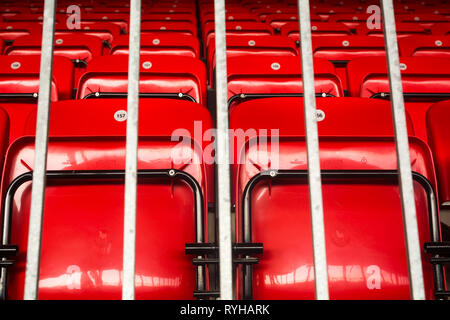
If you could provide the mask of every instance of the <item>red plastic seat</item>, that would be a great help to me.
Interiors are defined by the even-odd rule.
[[[299,57],[268,57],[264,56],[256,57],[241,56],[237,57],[229,58],[227,63],[228,71],[228,97],[231,108],[234,108],[237,104],[250,99],[263,98],[273,96],[278,96],[299,94],[303,93],[301,61]],[[315,85],[315,91],[318,96],[331,96],[338,97],[343,96],[341,82],[335,72],[334,66],[326,60],[320,59],[314,59]]]
[[[142,55],[140,61],[141,66],[140,73],[140,93],[143,94],[161,95],[163,97],[170,97],[190,100],[202,104],[206,104],[206,73],[204,65],[200,60],[188,57],[162,56],[155,55],[151,56]],[[112,95],[126,96],[128,81],[128,55],[114,55],[112,56],[105,56],[98,59],[94,59],[88,66],[87,71],[80,79],[78,88],[77,97],[79,99],[102,97],[109,97]]]
[[[43,15],[42,13],[38,13],[36,14],[24,14],[12,16],[4,17],[3,20],[5,22],[24,22],[28,23],[32,22],[36,23],[37,22],[42,23],[43,21]],[[62,16],[57,14],[55,18],[55,22],[57,23],[66,21],[62,18]]]
[[[360,13],[357,11],[355,11],[355,9],[351,7],[346,7],[340,6],[342,7],[334,6],[320,5],[312,8],[311,13],[312,13],[321,17],[324,21],[332,20],[334,16],[349,14]]]
[[[443,16],[438,14],[414,13],[415,14],[405,15],[400,15],[396,16],[396,21],[398,18],[398,21],[403,22],[412,23],[416,23],[421,25],[427,29],[430,29],[434,24],[445,23],[449,22],[448,19]]]
[[[80,34],[90,35],[98,37],[102,40],[111,43],[116,38],[120,36],[121,32],[121,27],[116,24],[109,22],[100,22],[84,21],[80,21],[80,29],[68,29],[66,24],[55,24],[55,36],[66,34],[75,34],[82,33]]]
[[[317,58],[327,59],[335,65],[336,71],[341,79],[343,84],[343,88],[347,90],[347,79],[346,66],[348,62],[354,59],[364,57],[372,57],[385,56],[385,44],[383,38],[378,38],[362,36],[337,36],[333,37],[313,37],[312,42],[313,52],[313,56]]]
[[[322,182],[329,289],[331,299],[410,299],[407,257],[403,228],[402,213],[397,176],[397,163],[390,104],[385,101],[349,98],[317,98],[317,107],[322,115],[318,123],[321,167],[323,175]],[[236,242],[263,243],[264,253],[258,256],[259,263],[246,269],[245,273],[252,282],[252,287],[243,287],[244,279],[243,268],[238,268],[237,281],[237,298],[272,299],[314,299],[314,280],[311,225],[308,195],[307,163],[303,108],[303,100],[299,98],[271,98],[249,101],[241,104],[231,113],[230,124],[231,129],[240,129],[247,133],[245,147],[240,148],[235,167],[236,225]],[[410,146],[412,170],[423,176],[415,175],[414,189],[421,247],[430,240],[430,214],[427,205],[436,206],[426,195],[434,191],[421,186],[436,186],[432,157],[428,148],[421,140],[410,138]],[[426,298],[433,299],[433,269],[422,249],[422,262],[424,273]],[[250,212],[244,220],[244,203]],[[439,233],[439,226],[434,225],[434,232]],[[268,170],[275,170],[271,176]],[[273,129],[279,129],[278,135]],[[273,112],[274,105],[278,110]]]
[[[76,86],[81,75],[85,72],[87,64],[94,58],[102,55],[103,49],[103,42],[100,38],[93,36],[81,34],[61,34],[55,35],[54,44],[54,55],[65,57],[71,59],[74,64],[74,85]],[[12,45],[6,48],[4,55],[17,56],[40,55],[42,42],[41,34],[36,34],[17,38]]]
[[[144,22],[157,22],[162,23],[170,21],[182,22],[187,23],[192,23],[195,27],[197,22],[197,21],[195,16],[188,14],[168,14],[156,13],[154,14],[142,14],[141,18],[143,23]]]
[[[226,13],[226,18],[225,16],[226,21],[230,21],[249,22],[260,22],[259,18],[255,14],[247,13]],[[214,23],[215,15],[213,14],[207,14],[202,17],[201,23],[203,28],[204,28],[206,24],[211,22]]]
[[[32,23],[10,22],[0,22],[0,36],[6,41],[10,42],[20,37],[32,34],[37,32],[40,33],[42,28],[42,25],[38,23]]]
[[[155,34],[142,34],[140,44],[141,48],[140,51],[142,55],[168,55],[185,56],[195,58],[200,58],[200,44],[197,38],[190,35],[157,33]],[[129,50],[129,36],[121,36],[113,42],[110,53],[112,55],[128,54]]]
[[[191,23],[185,22],[170,21],[160,22],[154,22],[148,21],[141,23],[141,34],[143,35],[147,33],[155,33],[159,32],[164,33],[185,34],[188,35],[197,36],[197,30],[196,26]]]
[[[231,21],[227,21],[226,26],[226,36],[233,35],[249,36],[272,35],[274,30],[267,25],[263,23],[259,22]],[[205,24],[203,31],[203,41],[206,53],[211,40],[215,34],[215,26],[214,22],[209,22]]]
[[[396,28],[397,40],[405,37],[421,35],[425,35],[429,34],[424,27],[418,24],[414,23],[397,23]],[[384,32],[381,24],[381,29],[368,29],[366,24],[361,24],[357,29],[357,34],[363,36],[371,36],[384,37]]]
[[[385,54],[384,39],[360,36],[337,36],[328,38],[322,37],[314,37],[312,43],[314,57],[327,59],[336,63],[337,64],[344,64],[351,60],[362,57],[369,57],[384,56]]]
[[[253,10],[254,13],[257,14],[261,21],[265,22],[266,19],[268,15],[279,14],[291,14],[298,15],[298,11],[296,7],[291,7],[283,6],[285,7],[277,6],[267,6],[269,7],[265,7]]]
[[[56,36],[55,35],[54,50],[55,55],[66,57],[74,61],[76,60],[80,60],[88,63],[95,57],[101,56],[103,45],[102,40],[97,37],[81,34],[72,35],[65,34]],[[12,45],[5,50],[5,55],[15,56],[19,55],[23,56],[30,55],[40,55],[42,42],[41,35],[24,36],[16,39]]]
[[[279,14],[275,14],[267,15],[266,18],[265,23],[269,24],[272,28],[277,29],[281,28],[281,27],[290,22],[298,21],[298,14],[285,14],[281,13]],[[311,14],[310,17],[312,22],[322,22],[324,21],[321,17],[317,15]]]
[[[297,48],[295,43],[293,40],[286,37],[275,36],[264,36],[266,35],[256,36],[230,35],[226,38],[227,44],[227,59],[237,56],[249,55],[254,56],[269,56],[273,57],[284,56],[297,56]],[[210,83],[213,83],[213,74],[215,66],[215,37],[213,36],[210,41],[207,54],[209,66]]]
[[[196,12],[195,13],[195,8],[184,6],[173,5],[169,7],[166,7],[154,6],[143,11],[146,15],[148,13],[157,14],[187,14],[195,16]]]
[[[366,25],[367,22],[371,15],[364,12],[360,13],[356,12],[355,13],[345,14],[337,14],[330,16],[329,21],[330,22],[338,23],[342,23],[349,27],[349,28],[356,29],[360,26],[362,25]]]
[[[40,55],[34,56],[0,56],[0,101],[5,102],[20,101],[25,100],[30,101],[37,101],[37,93],[39,92],[40,60]],[[73,80],[73,64],[68,58],[56,56],[53,59],[53,77],[51,97],[52,101],[63,100],[72,98]]]
[[[91,13],[87,14],[83,14],[82,17],[82,21],[85,22],[107,22],[112,23],[119,26],[120,28],[126,32],[128,32],[129,16],[130,18],[129,14],[113,13],[104,13],[106,14],[98,13]],[[61,19],[63,23],[67,18],[67,15],[62,15]]]
[[[429,36],[422,36],[410,37],[400,40],[398,44],[400,52],[403,57],[414,56],[418,57],[419,56],[435,57],[450,58],[450,36],[438,36],[433,35]]]
[[[52,104],[50,117],[48,155],[48,170],[52,172],[47,179],[39,287],[39,299],[120,299],[122,290],[123,220],[124,191],[123,176],[110,177],[111,173],[125,168],[125,145],[126,121],[117,121],[116,113],[126,110],[126,100],[95,100],[73,101]],[[196,284],[196,268],[192,264],[191,257],[184,255],[185,243],[198,242],[197,230],[204,233],[203,242],[208,240],[206,213],[207,178],[204,165],[197,161],[186,164],[189,159],[201,159],[202,148],[196,143],[184,144],[171,140],[172,131],[182,128],[190,135],[194,136],[194,121],[201,121],[205,130],[211,127],[211,120],[206,109],[194,103],[179,101],[158,99],[150,101],[141,100],[140,117],[139,170],[160,171],[167,174],[142,177],[138,182],[136,260],[136,299],[192,299]],[[21,179],[22,186],[12,195],[13,199],[10,241],[18,246],[20,254],[8,273],[8,299],[22,299],[24,283],[31,185],[31,181]],[[6,191],[7,187],[21,175],[29,175],[34,165],[34,137],[26,136],[16,142],[10,147],[6,161],[6,170],[2,180],[2,196]],[[32,114],[24,134],[34,135],[36,115]],[[174,121],[167,121],[167,113],[176,115]],[[201,228],[197,228],[196,221],[204,222]],[[170,177],[169,170],[174,170],[176,176]],[[91,176],[80,179],[82,174]]]
[[[436,99],[443,99],[446,94],[450,95],[450,59],[425,57],[400,57],[403,89],[407,101],[432,101]],[[387,96],[390,91],[387,70],[386,59],[382,57],[375,57],[371,58],[363,58],[350,61],[347,67],[349,83],[349,92],[351,96],[358,97],[376,97]]]
[[[448,120],[450,119],[450,100],[434,103],[428,111],[426,116],[428,135],[428,143],[432,150],[436,167],[440,204],[447,207],[450,206],[450,150],[448,147],[448,143],[450,140],[450,132],[448,124]]]
[[[425,119],[426,113],[432,103],[437,101],[450,99],[450,59],[429,57],[401,57],[400,60],[402,71],[401,71],[405,104],[405,108],[410,114],[414,124],[415,136],[427,142],[427,133]],[[389,99],[390,88],[387,71],[386,58],[358,59],[350,62],[347,67],[349,84],[349,91],[350,95],[355,97],[359,96],[385,99]]]
[[[320,22],[311,22],[311,33],[313,37],[320,36],[326,37],[339,36],[349,36],[353,34],[350,29],[345,25],[340,23]],[[281,27],[281,34],[285,36],[289,37],[297,41],[301,40],[300,39],[299,30],[299,22],[293,22],[291,23],[287,23]]]

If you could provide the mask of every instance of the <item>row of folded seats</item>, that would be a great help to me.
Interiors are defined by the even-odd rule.
[[[126,122],[116,115],[126,109],[126,99],[106,99],[102,100],[76,100],[53,102],[51,107],[48,158],[48,183],[46,192],[39,288],[40,299],[119,299],[121,294],[123,211],[123,176],[116,173],[124,168]],[[323,182],[326,242],[331,299],[409,299],[410,294],[399,190],[396,175],[397,166],[390,103],[385,100],[347,97],[317,99],[317,107],[322,115],[319,122],[320,154]],[[236,267],[236,290],[238,299],[314,299],[314,280],[307,179],[305,132],[303,125],[302,97],[280,97],[250,100],[239,104],[230,112],[230,129],[245,132],[245,136],[233,135],[233,202],[236,207],[236,242],[263,243],[264,253],[258,256],[260,262],[251,268]],[[208,276],[203,276],[205,284],[197,284],[198,275],[210,269],[197,269],[184,251],[185,244],[208,241],[207,196],[212,186],[206,158],[211,155],[210,140],[202,138],[213,125],[207,109],[193,102],[164,99],[140,99],[139,181],[138,190],[136,284],[136,298],[141,299],[191,299],[196,289],[212,290]],[[446,143],[450,135],[447,124],[450,114],[450,102],[435,103],[426,114],[428,142],[415,137],[413,122],[407,112],[411,162],[414,175],[414,188],[427,298],[434,298],[433,268],[422,244],[440,238],[439,205],[450,201],[449,157]],[[4,200],[3,215],[9,217],[8,235],[10,243],[17,245],[19,250],[15,265],[8,269],[8,299],[22,299],[31,190],[30,181],[33,168],[36,111],[30,111],[21,136],[10,145],[6,154],[1,189]],[[8,115],[2,110],[0,118],[3,138],[8,134]],[[2,151],[8,146],[7,139],[3,139]],[[176,129],[180,139],[172,139]]]
[[[381,37],[353,36],[337,35],[332,37],[326,36],[313,37],[313,57],[328,59],[335,66],[345,90],[348,84],[346,68],[349,61],[362,57],[385,56],[385,43]],[[113,41],[110,49],[106,53],[101,39],[89,35],[79,34],[62,34],[55,37],[55,55],[67,57],[74,62],[74,88],[92,61],[106,61],[106,56],[128,54],[129,37],[124,34]],[[242,35],[228,34],[227,39],[227,51],[228,57],[247,55],[282,56],[300,56],[300,50],[298,46],[291,38],[272,35]],[[141,35],[141,55],[168,55],[185,56],[200,59],[202,56],[200,43],[195,36],[176,33],[152,33]],[[436,57],[449,57],[450,40],[448,36],[423,35],[419,36],[410,36],[399,39],[399,52],[401,57],[431,56]],[[9,56],[40,55],[41,46],[41,35],[31,35],[17,38],[11,46],[7,46],[3,51],[4,55]],[[213,87],[214,77],[215,46],[214,35],[210,34],[205,40],[206,60],[209,84]]]
[[[92,35],[56,35],[51,103],[45,208],[40,268],[39,299],[120,299],[122,286],[123,209],[128,63],[128,38],[118,30],[110,49]],[[314,66],[319,128],[329,286],[332,299],[410,299],[410,293],[399,189],[396,174],[397,166],[384,44],[382,38],[347,35],[314,38]],[[300,56],[295,40],[272,34],[229,34],[227,39],[229,121],[231,142],[232,202],[235,209],[235,243],[263,243],[263,254],[257,253],[258,263],[251,266],[235,265],[235,291],[238,299],[314,299],[314,270],[309,203]],[[206,54],[206,66],[200,59],[202,52],[196,33],[182,37],[161,32],[143,41],[140,76],[139,173],[137,208],[136,299],[188,299],[208,296],[208,291],[217,291],[217,271],[213,264],[203,264],[197,257],[214,258],[214,254],[185,254],[185,244],[215,242],[214,223],[208,212],[216,200],[211,128],[213,124],[207,97],[208,84],[214,88],[214,34],[210,31],[202,41]],[[450,205],[450,156],[447,145],[450,134],[447,123],[450,118],[450,62],[446,37],[425,36],[421,39],[432,39],[434,44],[420,46],[406,45],[408,38],[400,39],[402,77],[408,129],[426,294],[427,299],[434,299],[437,287],[434,281],[443,270],[429,262],[431,255],[424,251],[424,243],[441,240],[439,210]],[[39,76],[39,37],[15,38],[0,58],[0,151],[3,169],[1,184],[3,228],[2,237],[18,247],[15,265],[1,269],[7,283],[6,298],[22,300],[23,296],[36,124],[36,104]],[[259,18],[269,19],[271,14],[257,1],[231,1],[227,9],[257,7]],[[153,2],[151,8],[187,8],[194,8],[191,1]],[[200,24],[212,17],[207,1],[199,1]],[[78,39],[82,45],[59,49]]]
[[[265,55],[254,56],[244,51],[228,49],[228,96],[230,108],[244,100],[264,97],[302,94],[300,57],[296,56],[274,55],[276,48],[268,50]],[[161,97],[188,100],[207,106],[207,83],[205,66],[199,59],[188,57],[160,55],[141,55],[141,83],[140,92],[142,97]],[[342,73],[328,60],[325,53],[323,58],[314,58],[315,82],[315,89],[317,97],[343,97],[345,89],[349,96],[385,99],[390,99],[386,57],[376,56],[352,59],[346,65]],[[406,106],[413,116],[418,136],[425,137],[423,116],[431,103],[450,98],[449,89],[450,58],[434,57],[431,51],[425,51],[425,56],[400,58]],[[26,112],[36,106],[39,78],[39,56],[0,56],[0,101],[7,105],[7,110],[20,115],[22,107]],[[118,55],[93,59],[79,78],[75,98],[80,99],[93,99],[113,97],[126,97],[127,87],[128,55]],[[64,57],[54,56],[52,101],[72,99],[75,75],[71,61]],[[15,138],[15,126],[11,126],[11,141]],[[346,90],[340,74],[344,74],[346,79]],[[349,56],[358,55],[360,51],[350,51]],[[19,119],[13,123],[21,125]]]

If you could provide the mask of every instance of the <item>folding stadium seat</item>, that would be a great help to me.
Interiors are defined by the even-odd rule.
[[[121,33],[121,28],[116,24],[109,22],[98,22],[80,21],[80,29],[68,29],[66,24],[55,24],[55,37],[64,34],[77,34],[79,33],[98,37],[103,40],[106,45],[111,44],[115,38],[119,37]]]
[[[187,23],[191,23],[196,26],[197,21],[195,15],[185,14],[163,14],[159,13],[157,14],[143,14],[141,18],[143,23],[144,22],[158,22],[163,23],[171,21],[182,22]]]
[[[297,8],[287,7],[275,6],[277,7],[269,6],[269,8],[265,7],[258,9],[252,11],[256,14],[257,14],[261,21],[265,21],[268,15],[279,14],[291,14],[298,15],[298,11]]]
[[[120,299],[122,288],[123,225],[125,149],[126,121],[121,121],[127,106],[126,100],[95,100],[52,103],[50,116],[46,196],[40,269],[39,299]],[[151,101],[141,100],[140,105],[139,179],[137,194],[136,275],[136,299],[192,299],[194,290],[198,289],[196,275],[208,286],[208,281],[202,270],[198,271],[184,251],[186,243],[208,241],[206,210],[207,179],[202,157],[202,144],[195,141],[194,122],[201,122],[205,132],[213,125],[207,109],[193,103],[168,99],[157,99]],[[10,242],[17,246],[20,253],[14,266],[8,268],[7,299],[22,299],[23,295],[31,189],[31,175],[34,165],[34,137],[36,114],[31,114],[25,132],[25,137],[16,141],[9,150],[2,182],[2,195],[11,206],[3,206],[3,218],[10,212]],[[173,131],[183,129],[186,133],[180,136],[191,143],[185,144],[171,140]],[[5,191],[11,184],[20,187],[16,190]],[[167,122],[167,114],[174,116]]]
[[[450,119],[450,100],[434,103],[427,112],[426,119],[428,134],[428,143],[432,150],[436,167],[440,204],[445,207],[450,207],[450,157],[448,143],[450,140],[450,132],[448,124],[448,120]]]
[[[129,18],[129,14],[111,13],[105,14],[97,13],[99,14],[94,13],[90,13],[88,14],[83,14],[82,17],[82,21],[85,22],[109,22],[118,25],[123,31],[127,33],[128,31]],[[62,19],[64,23],[65,22],[68,16],[66,15],[61,15],[61,21]]]
[[[196,15],[195,8],[189,7],[177,7],[179,6],[173,7],[174,6],[168,7],[161,7],[157,6],[159,7],[152,7],[145,10],[142,12],[145,14],[151,13],[152,14],[185,14],[195,16]]]
[[[435,14],[429,14],[413,13],[415,14],[407,15],[400,15],[396,16],[396,20],[400,22],[415,23],[422,25],[424,27],[429,30],[434,24],[444,23],[448,23],[449,21],[448,19],[441,15]]]
[[[348,62],[354,59],[362,57],[370,57],[385,56],[385,44],[383,38],[377,38],[361,36],[336,36],[334,37],[315,37],[312,39],[313,53],[314,57],[326,59],[332,62],[335,66],[338,74],[342,81],[344,90],[347,90],[347,85],[346,66]]]
[[[147,56],[143,55],[140,59],[141,64],[140,77],[140,93],[142,97],[162,97],[194,101],[201,104],[206,104],[206,72],[204,64],[198,59],[180,56],[157,56],[159,55]],[[128,75],[128,56],[124,55],[115,55],[111,56],[105,56],[94,60],[88,65],[87,72],[80,78],[77,94],[77,99],[117,97],[126,97],[127,93]]]
[[[233,34],[240,35],[250,36],[271,35],[273,34],[273,29],[267,25],[263,23],[259,22],[231,21],[227,21],[226,26],[226,36],[233,35]],[[215,33],[215,26],[214,22],[209,22],[204,25],[203,31],[203,42],[206,53],[210,42]]]
[[[351,14],[358,13],[352,8],[341,7],[331,6],[327,6],[321,5],[316,8],[312,8],[311,13],[320,16],[323,20],[327,21],[338,15]]]
[[[450,35],[450,23],[436,23],[438,24],[434,24],[431,28],[431,33],[434,35]]]
[[[228,71],[228,96],[230,108],[234,108],[238,104],[248,100],[272,97],[297,96],[303,93],[301,61],[300,57],[274,57],[266,56],[252,57],[244,56],[229,58],[227,63]],[[321,59],[314,59],[314,65],[316,94],[320,97],[326,96],[339,97],[343,95],[341,83],[335,72],[335,68],[329,61]]]
[[[317,98],[320,152],[329,289],[331,299],[410,299],[407,254],[404,237],[401,205],[398,182],[396,151],[389,103],[385,101],[353,98]],[[314,299],[314,269],[312,243],[303,106],[302,98],[270,98],[243,102],[230,115],[230,129],[246,132],[246,138],[235,144],[234,189],[236,200],[236,242],[263,243],[264,253],[257,256],[259,263],[245,267],[239,266],[237,272],[237,296],[241,299]],[[413,170],[415,199],[421,247],[433,237],[440,236],[439,225],[431,222],[439,221],[438,209],[435,203],[433,189],[436,185],[432,157],[428,148],[420,139],[410,138],[411,165]],[[433,299],[433,269],[422,249],[422,259],[426,298]],[[411,122],[407,121],[411,131]],[[279,129],[278,133],[270,130]]]
[[[14,8],[0,8],[0,16],[3,17],[7,17],[12,16],[29,13],[25,8],[20,8],[16,7]]]
[[[396,28],[397,40],[405,37],[420,35],[419,36],[430,34],[424,27],[419,24],[413,23],[400,23],[402,22],[396,24]],[[380,29],[368,29],[366,24],[361,24],[357,29],[356,33],[361,36],[373,36],[384,37],[384,33],[382,25]]]
[[[34,23],[8,22],[0,22],[0,36],[6,41],[10,43],[17,38],[22,36],[29,35],[33,33],[39,33],[42,28],[42,25],[38,23]]]
[[[350,29],[345,25],[340,23],[322,22],[312,22],[311,27],[311,33],[313,37],[318,36],[328,37],[337,36],[349,36],[353,34]],[[293,23],[288,23],[282,26],[280,30],[281,35],[289,37],[296,41],[300,41],[299,28],[299,22],[291,22]]]
[[[426,56],[435,57],[450,58],[450,36],[437,36],[432,35],[428,36],[422,36],[410,37],[400,40],[398,44],[399,46],[400,53],[403,57],[414,56]]]
[[[225,11],[229,14],[247,14],[252,13],[247,9],[240,5],[231,5],[228,3],[226,3]],[[214,5],[215,4],[211,3],[207,5],[201,5],[199,10],[200,12],[200,21],[203,21],[205,17],[209,17],[210,15],[214,15]]]
[[[121,13],[122,14],[130,14],[130,8],[128,7],[94,7],[87,11],[90,13],[97,14]]]
[[[148,22],[150,21],[141,23],[141,34],[152,33],[166,33],[183,34],[188,35],[197,36],[197,27],[191,23],[171,21],[161,22]]]
[[[191,35],[157,33],[155,34],[141,34],[141,47],[140,52],[144,55],[151,55],[155,54],[162,55],[170,55],[185,56],[195,58],[200,58],[200,45],[198,39]],[[128,55],[129,43],[129,36],[123,35],[115,40],[112,45],[110,53],[111,55],[126,54]]]
[[[405,107],[411,116],[414,124],[415,136],[427,142],[425,115],[428,109],[433,102],[450,99],[450,59],[433,57],[401,57],[400,59]],[[356,59],[352,61],[347,65],[348,87],[350,95],[356,97],[364,97],[384,99],[390,99],[390,90],[387,70],[386,59],[381,57],[367,58]]]
[[[342,23],[346,25],[350,28],[355,30],[362,25],[366,25],[366,24],[368,20],[371,15],[364,12],[364,13],[341,14],[339,14],[330,16],[329,22],[340,23]]]
[[[450,59],[425,57],[401,57],[400,59],[402,74],[403,90],[406,101],[437,100],[441,100],[450,96]],[[388,97],[390,92],[387,72],[386,59],[382,57],[374,57],[351,60],[347,66],[347,72],[349,83],[349,91],[351,95],[355,97]]]
[[[9,17],[4,17],[3,20],[5,22],[38,22],[42,23],[43,19],[43,14],[39,13],[37,14],[25,14],[17,15]],[[61,20],[62,16],[58,14],[55,18],[55,22],[58,23],[63,22],[66,20]]]
[[[24,101],[37,101],[39,89],[40,61],[40,56],[0,56],[0,102]],[[53,62],[53,75],[52,92],[51,97],[52,101],[71,99],[72,95],[73,81],[73,65],[69,58],[55,56]]]
[[[102,55],[103,47],[103,41],[98,37],[81,34],[63,34],[55,37],[54,44],[54,55],[66,57],[72,60],[75,68],[74,81],[75,88],[81,74],[85,72],[88,64],[94,57],[98,57]],[[3,54],[13,56],[40,55],[41,51],[42,40],[40,34],[33,34],[35,35],[26,36],[18,38],[14,41],[13,45],[7,48]]]
[[[97,37],[81,34],[62,34],[55,37],[54,50],[54,54],[70,58],[73,62],[80,61],[86,64],[94,58],[101,55],[103,45],[102,40]],[[16,39],[12,45],[5,50],[5,55],[40,55],[42,42],[41,33],[28,36],[24,36]]]
[[[295,42],[287,37],[273,36],[258,36],[258,37],[234,35],[229,35],[226,40],[227,42],[227,59],[236,56],[262,56],[260,55],[273,57],[284,56],[297,56],[297,50]],[[208,57],[210,83],[213,83],[213,74],[215,66],[215,41],[213,36],[210,41],[207,57]]]
[[[230,21],[249,22],[260,22],[259,18],[255,14],[247,13],[226,13],[226,21]],[[214,14],[207,14],[202,17],[201,24],[203,29],[204,29],[206,24],[212,22],[210,23],[214,23],[215,18]]]
[[[298,21],[298,14],[286,14],[280,13],[282,14],[275,14],[267,15],[265,22],[266,23],[276,30],[280,29],[280,28],[286,24],[291,22]],[[311,21],[312,22],[323,22],[324,20],[319,16],[312,14],[310,15]]]

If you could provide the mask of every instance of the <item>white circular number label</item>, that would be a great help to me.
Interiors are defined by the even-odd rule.
[[[127,111],[123,110],[120,110],[116,111],[114,115],[114,119],[119,122],[123,122],[123,121],[127,120]]]
[[[316,114],[316,118],[318,122],[320,122],[324,120],[325,119],[325,115],[324,111],[323,111],[319,109],[317,109]]]

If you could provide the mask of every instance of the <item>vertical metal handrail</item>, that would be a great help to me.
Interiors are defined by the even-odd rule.
[[[389,78],[391,95],[391,102],[393,121],[394,125],[400,188],[404,228],[408,260],[411,297],[415,300],[424,300],[425,296],[421,254],[418,226],[416,212],[415,201],[410,158],[408,136],[401,77],[398,47],[396,32],[394,9],[392,0],[382,0],[383,25]]]
[[[230,144],[228,130],[229,117],[228,116],[227,91],[227,72],[226,49],[225,8],[225,0],[215,0],[214,5],[215,13],[216,79],[216,88],[217,110],[216,114],[217,132],[216,141],[217,191],[219,254],[220,300],[229,300],[233,299],[233,282],[232,255],[231,222],[231,201],[230,178]]]
[[[42,228],[46,181],[45,175],[47,167],[48,135],[52,81],[53,55],[55,22],[56,0],[45,0],[40,67],[39,91],[37,115],[33,177],[30,216],[28,238],[26,269],[24,295],[24,300],[36,300],[38,297],[38,289],[42,232]]]
[[[136,222],[137,200],[137,163],[138,141],[139,89],[140,53],[141,4],[141,0],[130,0],[130,25],[129,48],[128,90],[127,101],[127,120],[126,143],[125,193],[124,214],[123,264],[122,297],[123,300],[134,300],[135,296],[135,269],[136,247]]]
[[[326,254],[324,222],[321,179],[318,132],[317,123],[317,114],[315,98],[314,73],[311,35],[310,14],[309,0],[298,0],[300,34],[303,88],[304,92],[304,112],[306,133],[307,155],[309,188],[310,206],[312,228],[315,284],[315,297],[319,300],[329,300],[327,265]]]

